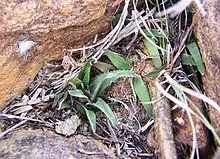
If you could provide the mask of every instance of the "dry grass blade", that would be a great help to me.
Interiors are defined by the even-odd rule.
[[[192,115],[188,112],[187,111],[188,118],[192,129],[193,137],[193,143],[192,150],[191,154],[190,159],[194,159],[195,150],[197,153],[197,158],[199,159],[198,150],[197,140],[196,135],[195,127],[193,122]]]
[[[164,10],[164,11],[156,13],[155,15],[156,17],[160,17],[165,15],[170,14],[171,17],[173,17],[179,14],[185,10],[187,6],[188,6],[194,1],[195,1],[196,4],[199,10],[201,11],[202,15],[205,15],[205,12],[203,7],[200,1],[200,0],[180,0],[179,2],[175,4],[171,7],[169,8]]]
[[[33,107],[29,105],[25,105],[27,106],[22,106],[14,109],[10,111],[13,112],[15,115],[20,114],[26,112],[27,112],[33,109]]]
[[[197,157],[199,159],[198,144],[197,142],[196,131],[192,116],[190,112],[186,111],[189,121],[190,125],[192,129],[193,139],[192,151],[190,157],[190,159],[194,159],[195,153],[196,151]],[[183,93],[182,92],[182,97],[183,97],[186,104],[188,104],[187,102],[187,98],[185,94]]]
[[[44,122],[40,120],[27,117],[15,116],[16,115],[6,114],[0,114],[0,118],[1,117],[12,119],[15,119],[24,120],[36,122],[44,123]]]
[[[174,81],[166,71],[164,74],[164,75],[169,82],[171,84],[179,89],[184,92],[202,100],[212,106],[219,112],[220,112],[220,106],[215,102],[203,94],[201,93],[196,92],[177,83],[175,80]]]
[[[99,49],[99,51],[92,56],[92,59],[98,60],[102,55],[104,52],[104,50],[106,50],[111,46],[118,36],[121,30],[124,25],[124,23],[128,14],[128,8],[130,1],[131,0],[125,0],[125,2],[123,10],[119,21],[115,28],[110,32],[111,35],[108,40],[104,43],[103,44]]]
[[[93,58],[95,62],[101,57],[104,52],[104,50],[106,50],[114,43],[120,32],[123,26],[128,13],[128,7],[130,0],[125,0],[125,2],[123,10],[120,18],[116,26],[105,38],[93,45],[86,47],[79,48],[75,49],[66,49],[66,51],[72,52],[81,51],[94,48],[98,47],[97,48],[98,51],[93,55],[92,56],[92,60]]]
[[[187,99],[188,101],[193,107],[201,117],[202,119],[203,124],[211,131],[215,139],[218,146],[220,145],[220,138],[218,134],[217,134],[215,129],[210,123],[206,117],[204,115],[192,101],[188,98]]]
[[[186,110],[187,111],[188,111],[195,116],[201,120],[202,120],[198,115],[183,103],[179,100],[164,90],[160,83],[159,84],[159,80],[158,82],[156,79],[155,84],[157,88],[162,94],[175,103],[179,106],[180,106]]]
[[[184,109],[189,113],[190,113],[200,120],[213,134],[214,136],[217,140],[218,144],[220,143],[219,140],[220,142],[219,138],[214,129],[210,123],[208,121],[200,111],[199,113],[197,109],[197,113],[196,113],[183,102],[173,96],[164,90],[160,83],[159,83],[157,79],[155,83],[155,84],[158,90],[165,96],[173,102],[176,103],[176,104]],[[183,90],[179,88],[181,87],[177,87],[179,89],[182,91],[183,91]],[[191,91],[193,90],[188,89]],[[196,109],[196,107],[193,108]],[[175,87],[174,84],[173,86]],[[182,87],[184,86],[180,86]],[[191,104],[193,104],[192,102]]]
[[[154,120],[150,120],[141,128],[141,132],[143,132],[147,130],[154,122]]]
[[[163,16],[168,14],[172,15],[170,16],[173,17],[179,14],[184,10],[185,10],[188,5],[190,5],[193,0],[182,0],[180,1],[171,7],[161,12],[156,13],[155,16],[158,17]]]
[[[133,0],[134,12],[133,11],[134,14],[136,25],[140,32],[144,37],[147,41],[148,41],[154,46],[159,49],[163,51],[167,51],[165,50],[161,47],[156,45],[155,42],[154,42],[148,37],[146,35],[141,27],[138,22],[138,13],[139,13],[136,7],[135,0]]]

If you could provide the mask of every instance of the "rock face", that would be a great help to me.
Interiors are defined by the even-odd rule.
[[[81,135],[74,136],[67,138],[58,135],[46,130],[45,131],[41,130],[27,130],[23,129],[15,132],[8,138],[0,141],[1,146],[0,149],[0,158],[7,158],[14,159],[18,158],[29,159],[29,158],[34,159],[49,159],[47,158],[54,159],[58,158],[65,159],[75,159],[79,158],[90,159],[114,159],[119,158],[114,155],[114,151],[112,149],[108,149],[105,145],[98,141],[90,137],[86,137]]]
[[[110,17],[121,0],[56,0],[58,1],[50,0],[44,0],[40,1],[36,0],[0,0],[0,7],[0,56],[0,109],[1,109],[25,88],[27,87],[34,78],[44,62],[61,58],[63,54],[62,51],[65,48],[71,48],[81,47],[87,44],[98,34],[106,32],[109,26]]]
[[[220,50],[220,5],[219,0],[205,0],[203,1],[205,9],[205,10],[207,14],[203,17],[202,15],[198,14],[197,13],[194,17],[194,21],[196,22],[195,28],[195,32],[203,59],[204,62],[206,67],[206,72],[204,77],[203,78],[203,85],[206,95],[212,99],[220,105]],[[211,121],[217,132],[220,136],[220,113],[218,112],[210,106],[209,107],[209,114]]]

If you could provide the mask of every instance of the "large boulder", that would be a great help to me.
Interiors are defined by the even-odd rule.
[[[63,137],[45,129],[45,130],[38,129],[32,130],[21,129],[16,131],[8,138],[0,141],[1,146],[0,147],[0,158],[17,159],[17,158],[28,159],[49,159],[47,158],[54,159],[59,159],[57,158],[66,159],[75,159],[79,158],[90,159],[115,159],[119,158],[114,154],[114,149],[107,148],[107,146],[91,137],[87,137],[82,135],[78,135],[72,136],[68,138]]]
[[[203,82],[203,86],[204,90],[208,97],[212,99],[220,105],[220,4],[219,0],[204,0],[203,2],[206,13],[205,17],[200,14],[195,14],[194,19],[196,25],[195,26],[195,34],[197,38],[200,49],[206,68],[206,72],[204,77],[202,78]],[[213,125],[216,129],[219,135],[220,135],[220,113],[212,107],[210,105],[208,108],[209,114],[209,116]]]
[[[91,42],[95,35],[106,32],[109,27],[110,17],[114,12],[114,10],[121,1],[122,0],[44,0],[40,1],[36,0],[0,0],[0,7],[0,56],[0,110],[30,84],[40,69],[44,62],[61,58],[63,54],[62,52],[64,48],[72,48],[81,47]]]

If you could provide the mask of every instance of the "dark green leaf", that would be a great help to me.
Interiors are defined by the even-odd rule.
[[[151,57],[152,57],[153,63],[154,64],[156,68],[160,68],[162,66],[162,62],[161,61],[159,52],[157,47],[155,46],[146,39],[144,37],[143,41]],[[155,44],[155,41],[151,38],[150,37],[151,41],[153,41]]]
[[[90,78],[91,64],[89,60],[86,65],[85,65],[83,70],[84,70],[83,84],[86,86],[89,86]]]
[[[181,58],[183,66],[184,65],[196,66],[196,64],[192,56],[191,55],[183,54],[182,54]]]
[[[119,55],[119,54],[112,51],[107,51],[106,54],[107,56],[116,68],[120,70],[128,70],[130,67],[130,65],[128,61]]]
[[[79,89],[74,89],[76,90],[69,90],[69,94],[74,97],[83,98],[89,98],[85,95],[84,95],[83,91]]]
[[[112,111],[110,107],[105,101],[100,98],[98,98],[96,102],[96,103],[91,104],[99,109],[106,115],[113,125],[117,125],[117,121],[115,117],[113,112]]]
[[[139,99],[143,105],[145,109],[147,112],[148,117],[151,118],[152,116],[152,105],[150,104],[146,104],[143,102],[149,102],[151,101],[150,96],[148,89],[145,85],[141,77],[139,76],[135,78],[134,77],[133,82],[135,92],[137,95]]]
[[[151,72],[146,75],[147,77],[152,78],[156,78],[159,74],[160,72],[166,68],[166,66],[163,66],[159,68],[154,71]]]
[[[79,79],[83,81],[84,80],[84,76],[86,78],[85,76],[88,76],[88,73],[90,73],[91,65],[91,60],[89,60],[83,67],[80,72],[78,76],[78,80]]]
[[[82,108],[86,111],[85,112],[90,124],[93,131],[94,133],[96,130],[96,114],[91,110],[87,109],[84,107]]]
[[[126,70],[119,70],[115,71],[104,73],[98,76],[94,79],[90,85],[90,90],[92,97],[92,102],[96,97],[97,96],[98,96],[102,94],[108,86],[109,86],[119,78],[122,77],[135,77],[136,75],[136,74],[130,71]]]
[[[198,47],[196,43],[197,42],[193,42],[189,44],[188,43],[187,47],[193,58],[196,64],[198,70],[203,76],[205,72],[205,69],[202,58],[200,54],[199,48]]]

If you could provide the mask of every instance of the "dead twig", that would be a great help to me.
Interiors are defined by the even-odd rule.
[[[156,138],[159,145],[162,158],[163,159],[177,159],[177,155],[176,151],[172,129],[171,113],[170,106],[169,102],[167,98],[164,98],[160,100],[160,102],[155,103],[153,107],[154,121],[155,121],[154,124],[157,135],[157,137]],[[157,92],[158,99],[161,95],[161,92]]]
[[[8,114],[0,114],[0,119],[2,117],[10,119],[15,119],[24,120],[36,122],[44,123],[45,122],[37,119],[35,119],[26,117],[22,117]]]
[[[120,145],[118,141],[118,139],[115,132],[112,127],[111,122],[110,124],[109,119],[107,122],[109,130],[111,134],[111,136],[113,140],[115,143],[117,156],[120,156],[121,152],[120,154]]]

